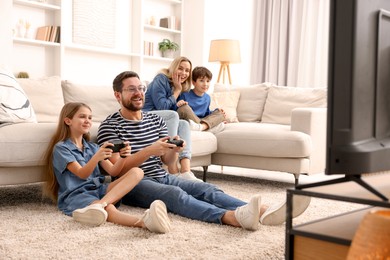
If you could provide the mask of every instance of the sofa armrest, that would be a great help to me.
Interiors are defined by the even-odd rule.
[[[308,174],[317,173],[323,173],[325,169],[326,153],[327,120],[327,108],[297,108],[292,110],[291,121],[291,130],[303,132],[311,136],[312,144],[312,151],[310,157],[310,169]]]

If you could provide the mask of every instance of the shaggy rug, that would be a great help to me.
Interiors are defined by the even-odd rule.
[[[260,226],[259,230],[254,232],[228,226],[198,222],[169,213],[172,222],[172,231],[167,234],[157,234],[138,228],[127,228],[110,223],[106,223],[98,227],[91,227],[83,225],[74,221],[57,210],[56,206],[41,197],[42,184],[0,187],[0,259],[176,259],[284,259],[285,237],[285,226]],[[260,193],[264,203],[276,203],[285,199],[287,189],[292,187],[292,183],[288,182],[268,180],[214,173],[208,173],[208,182],[218,185],[227,193],[246,201],[254,194]],[[315,219],[344,212],[356,208],[354,204],[317,199],[313,198],[310,206],[304,214],[294,220],[294,225]],[[141,216],[145,210],[121,205],[120,209],[131,214]]]

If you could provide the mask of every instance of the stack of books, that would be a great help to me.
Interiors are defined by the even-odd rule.
[[[145,41],[144,42],[144,55],[153,56],[154,54],[154,44],[153,42]]]
[[[37,40],[53,42],[55,42],[59,43],[60,41],[60,26],[43,26],[37,28],[36,39]]]

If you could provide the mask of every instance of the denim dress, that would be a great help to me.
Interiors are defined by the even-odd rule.
[[[88,206],[94,201],[99,200],[105,195],[108,185],[105,181],[105,176],[101,174],[98,165],[96,166],[91,175],[84,179],[78,177],[67,169],[67,165],[72,162],[77,161],[82,167],[89,161],[99,148],[98,144],[86,142],[83,138],[83,152],[69,139],[56,143],[53,152],[53,164],[55,176],[59,185],[58,198],[58,208],[67,215],[71,216],[74,210]]]

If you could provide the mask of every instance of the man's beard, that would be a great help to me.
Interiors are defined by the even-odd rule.
[[[142,105],[140,106],[134,106],[131,100],[127,101],[122,99],[122,103],[123,105],[127,110],[135,112],[139,111],[143,108],[144,104],[144,100],[142,100]]]

